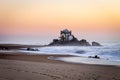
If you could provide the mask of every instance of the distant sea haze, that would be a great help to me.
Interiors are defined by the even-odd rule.
[[[44,39],[40,38],[39,40],[39,36],[36,40],[36,38],[26,38],[28,39],[22,38],[13,38],[7,39],[3,39],[1,40],[0,38],[0,44],[21,44],[34,45],[44,45],[49,44],[52,40],[53,39],[47,40],[49,39]]]
[[[49,38],[43,38],[39,37],[35,38],[34,37],[32,38],[26,38],[28,39],[24,38],[4,38],[6,39],[2,38],[4,39],[0,38],[0,44],[22,44],[35,45],[46,45],[50,43],[51,43],[54,38],[53,37]],[[115,43],[119,43],[120,41],[106,41],[102,40],[104,41],[100,40],[91,40],[87,39],[87,41],[91,43],[92,41],[96,41],[100,43],[100,44],[104,44],[108,43],[112,44]],[[80,40],[79,37],[78,39]]]

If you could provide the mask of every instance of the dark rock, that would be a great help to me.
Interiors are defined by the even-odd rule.
[[[83,39],[79,41],[80,45],[83,46],[92,46],[88,43],[90,42],[88,42],[84,39]]]
[[[56,39],[53,39],[53,42],[58,42],[60,40]]]
[[[88,41],[87,43],[87,40],[83,39],[79,41],[72,33],[72,31],[67,30],[69,29],[65,29],[61,31],[60,32],[60,37],[57,39],[53,39],[53,43],[52,41],[49,45],[48,43],[48,46],[91,46],[91,45]],[[92,47],[93,46],[100,46],[100,44],[96,42],[92,42]]]
[[[73,35],[73,40],[71,41],[80,41],[74,36]]]
[[[93,56],[89,56],[88,58],[94,58],[99,59],[101,58],[97,55]]]
[[[80,41],[78,41],[75,37],[75,40],[69,41],[55,41],[49,44],[49,46],[92,46],[88,43],[90,42],[87,42],[87,41],[83,39]]]
[[[0,47],[0,50],[8,50],[10,48],[6,47]]]
[[[97,42],[92,42],[92,46],[100,46],[102,45]]]
[[[40,51],[37,49],[31,48],[27,48],[27,51]]]

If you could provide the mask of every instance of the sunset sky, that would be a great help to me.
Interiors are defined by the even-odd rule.
[[[110,42],[120,42],[120,0],[0,0],[0,43],[5,42],[11,43],[14,42],[22,42],[27,43],[31,42],[38,43],[46,43],[51,42],[53,38],[57,38],[59,35],[59,31],[66,28],[72,30],[74,35],[79,39],[83,39],[82,38],[86,39],[90,41]]]

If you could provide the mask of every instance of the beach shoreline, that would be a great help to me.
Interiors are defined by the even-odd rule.
[[[65,62],[65,61],[50,59],[53,58],[61,58],[65,57],[67,58],[74,57],[76,56],[70,55],[66,55],[68,54],[63,55],[57,54],[32,54],[32,50],[30,54],[26,52],[16,52],[18,51],[9,52],[9,50],[2,50],[2,52],[0,52],[0,80],[120,80],[120,67],[107,65],[101,65],[85,64],[81,63],[77,64],[78,63]],[[14,45],[14,47],[10,45],[9,48],[13,50],[15,50],[21,48],[27,47],[29,46],[19,46],[18,44],[16,48]],[[29,47],[33,47],[32,45]]]
[[[25,80],[29,79],[30,80],[34,80],[34,77],[36,80],[40,79],[38,80],[119,80],[120,78],[120,69],[119,67],[111,66],[95,65],[83,64],[69,63],[57,60],[52,60],[47,58],[50,57],[71,57],[71,55],[42,55],[27,55],[23,53],[21,54],[20,52],[19,54],[15,53],[0,53],[0,72],[3,72],[1,73],[0,74],[0,80],[12,79],[19,80]]]

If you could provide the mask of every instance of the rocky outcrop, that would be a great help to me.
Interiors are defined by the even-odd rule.
[[[8,48],[6,47],[0,46],[0,50],[8,50]]]
[[[34,48],[27,48],[27,51],[40,51],[38,49]]]
[[[91,46],[89,42],[88,42],[84,39],[83,39],[79,41],[80,46]]]
[[[99,59],[101,58],[97,55],[93,56],[88,56],[88,58],[92,58]]]
[[[76,40],[69,41],[65,41],[53,40],[54,41],[50,43],[49,46],[101,46],[101,44],[97,42],[92,42],[92,44],[90,44],[87,40],[83,39],[79,41],[75,39]]]
[[[79,41],[76,39],[75,40],[69,41],[65,41],[53,40],[53,42],[48,45],[50,46],[91,46],[89,42],[86,41],[88,40],[83,39]]]
[[[66,29],[61,31],[60,32],[60,37],[57,39],[53,39],[53,42],[50,43],[49,46],[102,46],[100,44],[96,42],[92,42],[92,44],[90,44],[87,40],[83,39],[79,41],[72,33],[73,32]]]
[[[101,44],[97,42],[92,42],[92,46],[101,46]]]

